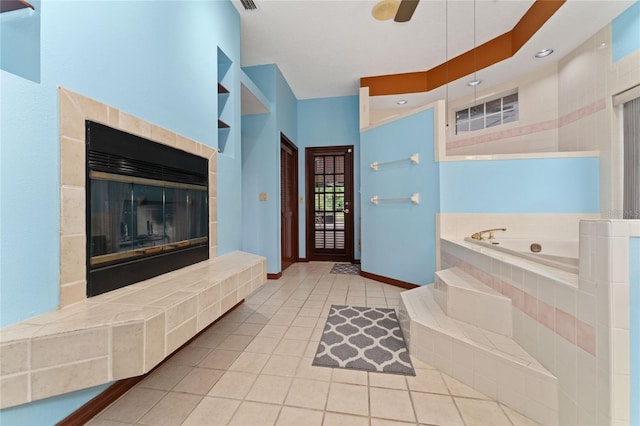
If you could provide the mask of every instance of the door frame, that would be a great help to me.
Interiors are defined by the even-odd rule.
[[[282,206],[283,200],[281,188],[280,193],[281,221],[280,225],[281,229],[281,247],[280,251],[281,265],[281,272],[293,264],[299,261],[299,229],[298,184],[299,171],[298,164],[298,149],[295,144],[282,133],[280,133],[280,150],[282,155],[283,144],[293,152],[293,177],[292,175],[293,183],[294,198],[293,202],[292,233],[292,249],[294,254],[292,262],[285,265],[284,258],[283,232],[284,228],[282,221]],[[280,164],[280,175],[282,179],[282,164]]]
[[[305,228],[306,242],[306,258],[310,261],[331,261],[354,262],[354,249],[355,227],[354,213],[355,191],[354,184],[355,180],[354,173],[354,145],[341,145],[339,146],[315,147],[309,147],[305,148],[305,195],[306,199],[305,208],[305,214],[306,224]],[[313,172],[315,165],[313,160],[316,153],[324,154],[339,153],[345,153],[345,150],[347,155],[347,161],[345,161],[345,189],[349,188],[350,199],[345,195],[345,201],[349,202],[350,214],[345,214],[345,256],[338,256],[330,254],[314,254],[314,248],[312,243],[315,229],[315,211],[314,186]]]

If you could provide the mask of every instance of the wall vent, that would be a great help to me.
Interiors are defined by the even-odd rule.
[[[254,1],[252,0],[240,0],[245,10],[256,10],[257,8],[257,7]]]

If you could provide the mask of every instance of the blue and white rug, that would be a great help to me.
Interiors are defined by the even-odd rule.
[[[335,263],[330,272],[332,274],[339,274],[356,275],[360,275],[360,265],[347,263],[346,264],[340,263]]]
[[[395,310],[387,308],[372,308],[336,305],[332,305],[317,351],[312,364],[318,366],[335,367],[415,376],[415,374],[397,318]]]

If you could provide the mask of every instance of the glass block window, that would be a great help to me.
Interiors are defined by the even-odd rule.
[[[456,134],[489,128],[516,121],[518,120],[518,92],[496,99],[490,100],[484,103],[465,108],[456,112]]]

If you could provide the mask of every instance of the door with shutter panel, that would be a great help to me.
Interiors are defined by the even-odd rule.
[[[353,210],[353,146],[306,148],[307,234],[307,256],[309,260],[318,260],[352,262],[354,257],[353,248],[354,229]]]

